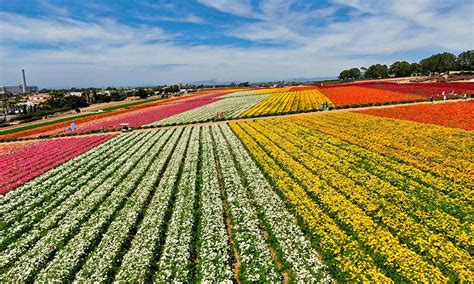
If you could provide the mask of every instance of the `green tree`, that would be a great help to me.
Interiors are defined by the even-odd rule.
[[[340,72],[339,79],[343,81],[347,81],[350,77],[349,72],[349,70],[344,70]]]
[[[339,78],[340,79],[344,81],[351,80],[355,80],[360,78],[361,77],[361,73],[359,69],[357,68],[350,68],[352,69],[345,70],[340,73]]]
[[[389,70],[387,66],[388,65],[377,64],[373,64],[375,65],[371,65],[367,70],[365,76],[367,78],[377,79],[382,78],[387,78],[389,74]]]
[[[418,63],[411,63],[412,76],[413,75],[417,75],[422,73],[422,69],[420,64]]]
[[[469,51],[465,51],[458,55],[457,60],[456,60],[458,65],[460,69],[466,71],[470,71],[474,70],[474,50],[467,50]]]
[[[396,61],[391,65],[389,69],[389,73],[395,77],[406,77],[411,75],[412,73],[412,67],[410,63],[406,61]]]
[[[50,97],[47,99],[46,104],[50,106],[52,108],[59,108],[65,105],[66,104],[65,95],[63,91],[58,90],[54,90],[50,93]]]
[[[430,73],[435,72],[440,73],[456,69],[457,65],[457,57],[451,53],[446,52],[433,55],[420,61],[421,68],[424,73]]]
[[[148,92],[143,88],[139,88],[137,92],[137,95],[141,98],[143,99],[148,97]]]

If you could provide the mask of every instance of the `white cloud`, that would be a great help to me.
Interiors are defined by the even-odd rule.
[[[239,16],[245,17],[252,18],[258,17],[254,10],[250,0],[198,0],[200,3],[218,10],[222,12],[233,14]]]
[[[41,0],[40,2],[41,6],[57,14],[65,16],[68,15],[68,11],[66,8],[55,5],[51,3],[47,0]]]
[[[114,19],[102,19],[97,22],[85,22],[63,17],[49,18],[32,18],[9,13],[4,13],[0,12],[0,37],[7,42],[32,43],[62,44],[65,43],[77,43],[82,45],[102,43],[111,44],[120,44],[138,41],[142,41],[164,39],[168,39],[172,38],[161,29],[156,27],[139,26],[141,27],[132,27],[118,24]]]
[[[253,7],[250,1],[200,0],[205,4],[221,11],[248,18],[254,18],[253,22],[218,31],[217,33],[230,35],[259,43],[281,43],[284,47],[274,48],[215,45],[183,46],[173,42],[177,34],[170,35],[159,27],[122,25],[109,18],[92,22],[75,20],[65,17],[34,18],[8,13],[0,13],[0,39],[7,44],[0,45],[0,84],[19,84],[18,69],[27,68],[29,82],[45,87],[128,85],[187,82],[204,80],[213,77],[223,81],[253,81],[336,75],[343,69],[356,66],[367,66],[374,63],[391,63],[390,54],[420,50],[444,50],[456,52],[473,48],[472,35],[473,18],[470,14],[473,5],[466,1],[460,1],[448,9],[445,2],[408,0],[382,2],[378,1],[334,0],[337,6],[314,9],[308,7],[295,9],[293,1],[268,0],[263,4]],[[358,11],[342,21],[332,16],[342,6]],[[202,21],[191,14],[180,18],[170,18],[166,20]],[[27,47],[32,43],[54,47],[39,49]],[[402,3],[406,6],[401,7],[393,3]]]
[[[142,15],[138,16],[139,19],[150,22],[157,21],[179,22],[186,23],[203,24],[207,22],[202,18],[195,15],[189,14],[189,15],[182,17],[159,16],[144,16]]]

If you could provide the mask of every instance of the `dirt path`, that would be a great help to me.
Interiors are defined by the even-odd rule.
[[[357,107],[331,110],[327,111],[317,111],[289,114],[276,115],[260,117],[248,118],[237,118],[226,120],[211,122],[205,122],[181,125],[167,126],[152,128],[143,128],[135,129],[134,132],[143,132],[156,130],[161,129],[176,128],[192,126],[205,126],[225,123],[236,122],[240,122],[258,120],[272,119],[279,118],[285,118],[298,116],[311,115],[322,115],[330,113],[347,112],[360,110],[379,109],[392,108],[402,106],[416,105],[429,104],[441,104],[449,102],[455,102],[470,101],[474,100],[473,98],[465,100],[463,99],[450,100],[448,101],[421,102],[398,104],[377,106],[361,107]],[[91,136],[109,134],[114,134],[121,133],[121,130],[114,131],[101,133],[80,134],[63,137],[56,137],[37,139],[29,139],[26,141],[33,141],[37,140],[40,141],[48,139],[57,138],[68,138],[78,136]],[[17,143],[19,142],[0,142],[1,143]]]

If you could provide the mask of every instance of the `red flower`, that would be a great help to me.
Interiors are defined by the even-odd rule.
[[[409,120],[429,124],[433,124],[469,130],[474,130],[474,101],[469,101],[467,102],[451,102],[435,104],[426,104],[403,106],[390,108],[376,109],[357,111],[358,112],[368,114],[398,119]]]

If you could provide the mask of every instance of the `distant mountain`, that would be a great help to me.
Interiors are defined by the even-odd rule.
[[[253,83],[271,83],[284,81],[285,82],[292,82],[303,83],[316,81],[320,81],[338,79],[335,77],[314,77],[310,78],[300,77],[299,78],[295,78],[282,80],[266,81],[250,82]],[[196,85],[229,85],[233,83],[243,83],[240,81],[226,81],[206,80],[202,80],[204,81],[191,82],[187,84]]]
[[[338,79],[335,77],[315,77],[309,78],[299,77],[301,78],[296,78],[285,80],[285,82],[302,82],[300,83],[311,82],[318,81],[331,80]]]
[[[201,81],[191,82],[187,84],[194,85],[206,85],[204,86],[211,85],[229,85],[233,83],[234,82],[228,82],[222,81],[224,82],[220,82],[213,80],[202,80],[204,81]],[[235,83],[239,83],[240,82],[234,81]]]

